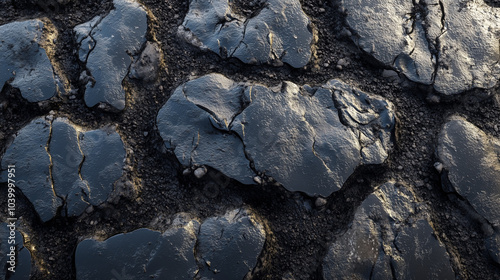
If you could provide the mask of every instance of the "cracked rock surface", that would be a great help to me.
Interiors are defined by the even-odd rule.
[[[188,214],[180,214],[176,215],[166,231],[162,232],[142,228],[129,233],[119,234],[103,241],[92,239],[87,239],[79,243],[76,251],[77,279],[97,279],[125,277],[125,279],[133,278],[142,279],[219,279],[242,278],[252,270],[263,247],[265,236],[264,228],[254,217],[250,211],[243,209],[235,209],[222,216],[208,218],[201,224],[195,219],[190,218]],[[128,252],[135,252],[131,256]]]
[[[469,1],[433,0],[399,1],[365,0],[342,1],[342,6],[345,11],[347,24],[353,32],[351,38],[360,48],[387,66],[397,69],[412,81],[434,86],[435,90],[445,95],[451,95],[475,88],[493,88],[500,77],[500,10],[489,5],[481,0]]]
[[[495,226],[500,226],[500,190],[500,140],[489,137],[481,130],[461,117],[455,116],[444,125],[439,136],[438,156],[444,167],[448,172],[448,178],[454,189],[448,191],[455,191],[464,198],[467,199],[474,209]]]
[[[198,262],[201,267],[198,275],[203,279],[225,279],[234,278],[243,279],[254,267],[256,263],[264,244],[266,235],[263,227],[248,210],[239,209],[235,209],[222,216],[209,218],[201,225],[198,236],[197,250]]]
[[[7,182],[7,164],[16,165],[18,172],[16,185],[31,202],[38,213],[42,221],[48,221],[55,216],[58,209],[64,202],[65,214],[69,216],[78,216],[90,205],[98,205],[105,201],[113,189],[113,183],[121,177],[125,152],[122,141],[118,133],[111,128],[107,128],[96,130],[84,131],[70,122],[65,118],[58,118],[53,121],[49,117],[35,119],[19,131],[12,144],[8,147],[2,160],[2,181]]]
[[[0,272],[0,279],[3,280],[7,279],[16,280],[20,280],[29,279],[31,268],[31,255],[27,248],[24,245],[24,239],[21,233],[17,230],[11,231],[11,228],[7,226],[12,224],[8,223],[0,223],[0,235],[2,239],[0,242],[0,260],[2,264]],[[7,269],[12,266],[7,262],[11,261],[11,255],[15,256],[15,265],[14,272]],[[14,253],[10,250],[12,245],[15,248]],[[11,239],[11,233],[15,233]],[[18,223],[15,223],[17,229]]]
[[[48,20],[33,19],[24,21],[14,22],[0,26],[0,90],[7,82],[13,87],[19,89],[23,98],[31,102],[37,102],[47,100],[58,94],[60,92],[64,92],[64,85],[62,81],[56,73],[55,65],[53,65],[53,46],[57,36],[57,32],[51,22]]]
[[[268,0],[261,3],[262,7],[248,17],[238,14],[235,9],[233,0],[191,0],[189,7],[189,11],[179,29],[179,34],[193,44],[204,49],[209,49],[224,58],[229,57],[235,57],[245,63],[258,64],[277,62],[284,62],[295,68],[304,67],[309,61],[312,53],[311,47],[313,36],[311,22],[302,9],[300,2],[296,0]]]
[[[354,214],[354,218],[346,232],[332,243],[324,260],[323,269],[324,279],[455,279],[449,256],[443,243],[437,239],[424,203],[417,201],[412,191],[404,186],[390,182],[383,185],[363,201]]]
[[[485,224],[493,227],[494,231],[486,231],[486,244],[495,262],[500,263],[500,210],[498,206],[500,202],[500,140],[487,135],[480,129],[463,118],[458,116],[453,116],[443,127],[439,137],[438,156],[446,171],[445,175],[451,186],[447,184],[443,185],[445,191],[457,193],[467,201],[477,213],[486,219]]]
[[[90,21],[75,27],[76,39],[80,47],[79,52],[79,59],[86,65],[87,73],[82,73],[82,77],[89,76],[85,92],[85,102],[87,106],[92,107],[101,102],[106,103],[118,110],[123,110],[125,106],[125,91],[122,84],[132,62],[132,56],[137,54],[146,40],[145,37],[147,29],[147,12],[139,3],[133,0],[113,0],[114,9],[106,16],[97,16]]]
[[[280,87],[270,88],[257,84],[236,83],[219,74],[211,74],[188,82],[177,89],[158,114],[157,122],[160,133],[167,147],[173,149],[182,165],[208,165],[245,184],[251,184],[257,174],[271,176],[290,190],[328,196],[332,191],[338,191],[357,166],[364,164],[381,164],[387,158],[391,143],[391,135],[395,122],[392,104],[382,98],[361,91],[337,80],[332,80],[319,88],[300,87],[290,82],[284,82]]]

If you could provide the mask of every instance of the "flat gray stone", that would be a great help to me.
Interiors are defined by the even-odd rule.
[[[8,178],[7,165],[16,165],[16,185],[34,206],[42,221],[50,220],[56,213],[58,207],[62,205],[62,201],[56,196],[53,190],[50,172],[51,158],[47,151],[48,142],[50,137],[51,123],[43,118],[39,118],[32,121],[18,132],[12,144],[8,146],[1,162],[2,170],[1,182],[7,182]]]
[[[113,0],[114,8],[107,16],[95,18],[89,22],[76,26],[75,29],[77,43],[80,45],[79,54],[80,60],[85,63],[92,80],[87,84],[85,94],[85,101],[87,106],[92,107],[101,102],[109,104],[116,109],[121,110],[125,109],[125,93],[122,83],[129,70],[132,60],[131,55],[137,55],[146,40],[145,37],[147,30],[147,13],[143,7],[137,2],[132,0]]]
[[[31,255],[27,248],[24,245],[24,239],[21,233],[17,230],[12,231],[8,226],[11,223],[0,223],[0,259],[1,263],[0,280],[10,279],[11,280],[20,280],[29,279],[31,271]],[[14,262],[10,263],[12,255],[16,258]],[[15,233],[11,239],[11,232]],[[19,223],[15,223],[17,229]],[[13,245],[14,251],[10,250]]]
[[[252,270],[256,263],[265,242],[265,235],[264,228],[248,210],[237,209],[229,212],[222,216],[209,218],[202,224],[185,214],[180,214],[175,217],[173,222],[166,231],[162,233],[144,228],[128,233],[116,235],[104,241],[100,241],[93,239],[86,239],[78,244],[75,255],[76,272],[78,280],[91,279],[229,279],[243,279],[248,272]]]
[[[257,172],[262,172],[274,178],[290,190],[325,195],[340,189],[357,166],[364,164],[381,164],[387,158],[391,143],[390,137],[395,123],[392,104],[384,99],[358,90],[336,80],[314,89],[315,93],[311,95],[304,89],[290,82],[283,83],[282,87],[271,89],[261,85],[236,83],[219,74],[211,74],[189,82],[177,88],[172,96],[159,112],[157,122],[160,133],[167,147],[173,150],[182,165],[208,165],[245,184],[252,184]]]
[[[0,91],[6,82],[9,82],[11,86],[20,90],[22,97],[31,102],[37,102],[50,99],[57,94],[64,91],[64,86],[56,71],[48,54],[53,54],[55,48],[53,40],[57,39],[57,32],[54,26],[47,20],[42,21],[38,19],[23,21],[17,21],[0,26],[0,70]]]
[[[128,233],[116,235],[104,241],[100,241],[93,239],[86,239],[78,244],[75,255],[76,274],[78,280],[113,279],[193,279],[198,270],[193,252],[196,242],[196,235],[199,229],[199,223],[194,220],[185,220],[181,218],[177,218],[169,229],[162,233],[144,228]]]
[[[439,92],[445,95],[456,94],[474,88],[491,88],[496,85],[500,77],[500,65],[499,61],[500,51],[499,33],[500,29],[500,11],[486,4],[482,1],[469,1],[465,3],[460,1],[444,0],[396,1],[370,0],[343,0],[342,5],[346,13],[346,21],[349,27],[353,31],[352,40],[362,49],[387,66],[396,69],[413,81],[433,86]],[[472,29],[478,31],[471,34]]]
[[[199,264],[201,268],[198,275],[203,279],[244,279],[246,274],[250,272],[256,264],[261,251],[264,245],[266,236],[263,225],[256,221],[254,216],[246,210],[237,209],[231,211],[220,217],[213,217],[206,220],[201,226],[198,237],[198,244],[197,251]]]
[[[235,12],[229,0],[191,0],[188,13],[179,29],[179,34],[191,43],[204,49],[208,49],[218,54],[222,57],[236,57],[245,63],[256,64],[269,63],[277,61],[285,62],[293,67],[298,68],[305,66],[309,62],[311,55],[311,47],[313,36],[310,20],[303,11],[300,2],[296,0],[267,0],[263,7],[257,14],[247,18]]]
[[[455,279],[449,256],[443,244],[437,239],[429,221],[428,214],[423,206],[418,203],[409,189],[390,182],[383,185],[364,200],[355,213],[354,218],[347,231],[341,235],[332,243],[324,260],[323,267],[323,273],[324,279]]]
[[[71,123],[66,118],[56,118],[53,122],[40,118],[33,121],[18,132],[17,136],[7,150],[2,160],[2,182],[7,181],[7,165],[16,165],[16,185],[31,202],[44,222],[54,217],[58,208],[65,202],[65,209],[69,216],[78,216],[90,205],[98,205],[105,201],[113,189],[113,183],[121,177],[126,153],[120,137],[114,129],[107,127],[99,130],[85,131]]]
[[[438,156],[444,167],[448,172],[448,177],[455,191],[468,201],[476,211],[491,223],[496,226],[500,226],[500,188],[500,160],[498,156],[500,153],[500,140],[488,136],[478,128],[461,117],[455,116],[450,119],[443,127],[439,135]]]

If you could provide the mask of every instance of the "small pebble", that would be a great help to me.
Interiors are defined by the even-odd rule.
[[[194,171],[194,175],[199,179],[203,177],[207,172],[207,171],[206,167],[203,166],[198,168]]]
[[[315,202],[315,206],[317,207],[321,207],[325,205],[326,205],[327,201],[325,198],[319,197],[318,197]]]

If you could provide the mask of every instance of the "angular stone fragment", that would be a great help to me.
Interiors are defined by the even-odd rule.
[[[8,165],[16,165],[16,185],[23,193],[33,205],[42,220],[46,221],[52,218],[56,213],[58,207],[62,205],[61,200],[55,195],[52,185],[50,166],[51,166],[51,159],[47,149],[48,142],[50,138],[51,128],[51,123],[43,118],[39,118],[32,121],[18,132],[14,141],[6,150],[1,162],[2,172],[1,182],[7,182],[8,170]]]
[[[330,247],[324,260],[323,269],[324,279],[455,279],[455,275],[452,269],[449,256],[443,244],[437,239],[424,207],[416,201],[410,190],[392,183],[386,183],[364,200],[355,213],[353,221],[346,232],[337,238]]]
[[[8,279],[13,280],[20,280],[29,279],[31,271],[31,255],[27,248],[24,245],[24,239],[20,232],[15,229],[10,222],[8,223],[0,223],[0,259],[1,263],[0,278],[2,280]],[[14,251],[10,250],[13,245]],[[15,223],[17,228],[17,223]],[[14,268],[13,267],[12,264],[14,264]]]
[[[353,32],[352,39],[358,46],[381,62],[400,71],[413,81],[433,86],[439,92],[445,95],[450,95],[474,88],[493,88],[500,77],[500,10],[490,6],[481,1],[474,1],[432,0],[409,1],[361,0],[343,0],[342,5],[346,13],[346,22]]]
[[[443,127],[439,135],[438,156],[444,167],[448,172],[448,177],[455,191],[463,197],[468,200],[474,209],[491,223],[496,226],[500,226],[500,178],[500,140],[488,136],[478,128],[461,117],[455,116],[450,119]]]
[[[255,265],[265,242],[265,233],[263,227],[248,210],[238,209],[229,212],[220,217],[208,218],[203,224],[182,214],[177,215],[169,229],[162,233],[144,228],[130,233],[116,235],[104,241],[97,241],[93,239],[87,239],[78,244],[75,256],[77,279],[108,279],[122,277],[126,279],[132,278],[137,279],[242,279]]]
[[[192,0],[189,7],[189,11],[179,29],[179,34],[195,45],[208,49],[218,54],[222,57],[236,57],[245,63],[256,64],[268,63],[276,61],[282,61],[296,68],[304,67],[308,62],[311,56],[311,45],[313,37],[310,21],[303,11],[300,2],[296,0],[267,0],[262,9],[255,14],[247,18],[236,13],[231,0]]]
[[[31,20],[14,22],[0,26],[0,91],[6,82],[9,82],[11,86],[20,90],[22,97],[31,102],[37,102],[50,99],[57,94],[64,91],[64,85],[61,76],[56,73],[56,68],[52,57],[55,52],[54,42],[57,37],[57,32],[54,26],[47,20],[35,19]]]
[[[254,268],[265,241],[265,234],[264,227],[246,210],[237,209],[227,213],[221,217],[213,217],[206,220],[201,226],[198,237],[197,256],[201,269],[198,275],[207,279],[229,279],[234,278],[241,279]]]
[[[121,177],[125,152],[120,136],[111,127],[98,130],[84,131],[64,118],[58,118],[52,121],[40,118],[33,121],[18,132],[13,142],[8,148],[2,160],[2,182],[7,181],[7,165],[16,165],[16,185],[31,202],[44,222],[54,217],[58,208],[65,203],[65,209],[70,217],[79,215],[90,205],[98,205],[105,201],[113,189],[113,183]]]
[[[193,279],[198,270],[193,252],[196,242],[196,235],[199,229],[199,223],[194,220],[184,220],[178,217],[169,229],[163,233],[144,228],[128,233],[116,235],[104,241],[99,241],[92,239],[87,239],[79,243],[75,255],[76,272],[78,280],[109,279]]]
[[[101,102],[109,104],[119,110],[123,110],[125,106],[125,92],[122,85],[123,80],[127,74],[132,61],[131,56],[137,54],[146,40],[145,37],[147,30],[147,13],[139,3],[133,0],[114,0],[114,9],[106,16],[102,17],[98,16],[89,22],[76,26],[75,29],[77,43],[80,45],[79,54],[80,60],[85,63],[88,71],[93,80],[87,84],[85,95],[85,101],[88,107],[92,107]]]
[[[364,164],[380,164],[387,158],[394,121],[392,104],[381,98],[362,92],[334,79],[320,87],[313,89],[314,94],[310,95],[306,90],[290,82],[283,83],[281,87],[272,89],[256,84],[238,84],[218,74],[211,74],[189,82],[178,88],[160,111],[157,118],[158,127],[167,147],[173,149],[182,165],[208,165],[245,184],[252,184],[257,171],[271,176],[291,191],[302,191],[312,194],[321,194],[326,196],[340,188],[357,166]]]
[[[454,191],[467,200],[477,213],[483,217],[497,230],[491,235],[487,237],[486,244],[491,256],[496,262],[500,263],[500,234],[498,231],[500,224],[500,145],[500,140],[486,135],[485,133],[478,128],[461,117],[454,116],[444,125],[439,135],[438,156],[443,165],[444,169],[448,171],[447,175],[448,179],[451,184],[451,189],[446,188],[445,191]]]

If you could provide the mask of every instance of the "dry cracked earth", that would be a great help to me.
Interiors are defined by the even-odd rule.
[[[494,279],[500,279],[500,2],[495,0],[246,0],[0,0],[0,221],[0,279]]]

